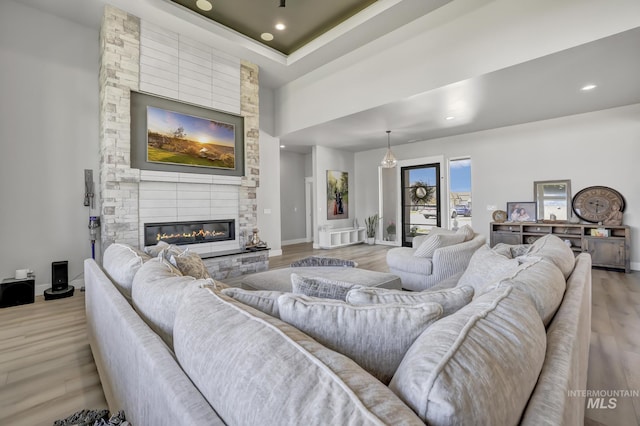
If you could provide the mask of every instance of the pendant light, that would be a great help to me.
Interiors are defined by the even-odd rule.
[[[390,145],[390,135],[391,131],[387,130],[386,132],[388,137],[388,149],[384,157],[381,162],[381,164],[383,168],[393,168],[397,165],[397,160],[391,150]]]

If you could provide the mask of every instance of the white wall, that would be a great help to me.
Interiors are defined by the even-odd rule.
[[[282,241],[286,244],[297,243],[306,241],[306,217],[305,194],[305,159],[307,155],[293,152],[283,151],[280,154],[281,165],[280,176],[281,214],[282,232]]]
[[[508,201],[533,201],[533,180],[570,179],[573,194],[588,186],[599,185],[611,187],[619,191],[625,198],[627,206],[624,215],[624,224],[631,226],[632,249],[631,254],[632,268],[640,271],[640,181],[637,177],[638,160],[640,156],[640,103],[630,106],[577,115],[404,145],[394,146],[394,152],[400,160],[433,155],[444,155],[445,159],[469,155],[472,161],[473,215],[473,228],[488,237],[492,211],[488,210],[486,206],[494,205],[504,210]],[[357,209],[361,212],[376,211],[378,204],[378,187],[370,182],[377,182],[377,165],[385,150],[379,149],[355,154]],[[447,188],[447,183],[443,181],[443,188]]]
[[[258,210],[257,214],[259,233],[261,239],[267,242],[271,249],[270,256],[281,255],[281,216],[280,207],[281,203],[280,190],[280,156],[279,139],[272,136],[261,130],[260,133],[260,167],[259,186],[257,189],[257,206]]]
[[[83,259],[91,256],[87,218],[98,213],[83,206],[84,186],[83,169],[93,169],[96,192],[98,187],[98,32],[11,1],[1,1],[0,6],[0,141],[2,148],[0,159],[0,234],[2,238],[2,251],[0,255],[0,278],[12,277],[17,268],[29,268],[34,270],[40,293],[51,284],[51,261],[69,260],[69,280],[81,275],[83,268]]]
[[[534,0],[456,0],[417,20],[365,46],[311,72],[279,89],[276,96],[280,110],[276,125],[277,135],[282,135],[377,106],[393,102],[449,84],[517,64],[636,27],[640,24],[640,3],[636,0]]]
[[[314,192],[315,208],[313,231],[314,239],[314,247],[317,248],[319,239],[318,234],[318,226],[329,225],[334,228],[352,227],[358,211],[356,205],[357,199],[357,191],[355,191],[354,180],[356,178],[354,164],[354,153],[320,146],[313,146],[313,175],[315,188]],[[326,172],[329,170],[347,172],[349,181],[348,212],[348,219],[330,220],[327,219],[327,187]],[[364,217],[358,217],[358,221],[362,226],[364,223]]]

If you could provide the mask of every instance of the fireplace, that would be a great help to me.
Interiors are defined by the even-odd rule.
[[[230,240],[235,240],[235,219],[226,219],[223,220],[189,221],[157,223],[144,223],[144,246],[156,245],[160,240],[170,244],[182,245],[187,244],[206,243]]]

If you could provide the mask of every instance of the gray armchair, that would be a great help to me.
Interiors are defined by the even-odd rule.
[[[431,288],[446,279],[462,272],[466,269],[474,252],[486,242],[485,237],[475,233],[473,239],[457,244],[436,249],[432,258],[413,256],[416,250],[428,235],[413,238],[412,247],[397,247],[387,251],[387,262],[390,272],[400,277],[404,289],[419,291]]]

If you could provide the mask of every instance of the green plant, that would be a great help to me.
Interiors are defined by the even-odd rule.
[[[389,221],[388,225],[386,229],[388,234],[395,234],[396,232],[396,225],[394,221]]]
[[[367,237],[372,238],[376,237],[376,233],[378,225],[380,218],[377,213],[374,215],[370,216],[365,219],[365,225],[366,229]]]

